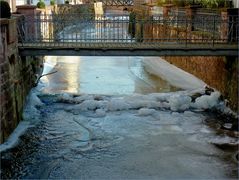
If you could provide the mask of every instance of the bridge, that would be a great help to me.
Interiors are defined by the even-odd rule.
[[[96,2],[102,2],[103,5],[107,7],[108,6],[124,7],[127,6],[125,7],[129,6],[133,6],[134,4],[134,0],[99,0]],[[97,1],[93,0],[83,0],[82,2],[85,4],[93,3]]]
[[[134,4],[133,0],[102,0],[103,5],[106,6],[118,6],[116,7],[121,6],[133,6]]]
[[[190,19],[185,16],[174,16],[164,17],[159,15],[150,17],[146,19],[140,19],[131,14],[119,15],[112,14],[108,15],[96,15],[92,14],[82,15],[76,15],[72,14],[64,15],[52,15],[47,15],[31,17],[26,17],[18,23],[19,42],[18,46],[20,54],[24,56],[41,55],[58,55],[62,56],[66,55],[83,56],[162,56],[166,55],[177,56],[238,56],[238,42],[239,38],[238,31],[238,16],[229,18],[229,20],[222,20],[221,17],[214,15],[209,18],[202,17],[201,19]]]

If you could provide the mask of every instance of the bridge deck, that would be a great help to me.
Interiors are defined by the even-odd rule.
[[[101,56],[151,56],[174,55],[197,55],[238,56],[238,47],[239,33],[238,16],[230,16],[227,21],[216,15],[201,15],[192,19],[185,16],[174,15],[167,17],[159,15],[150,16],[150,18],[144,19],[139,19],[133,14],[130,15],[126,14],[122,15],[112,14],[105,15],[85,14],[81,15],[73,14],[54,14],[52,15],[45,15],[33,17],[27,17],[18,24],[19,35],[21,43],[19,43],[19,50],[22,55],[60,55]]]
[[[54,43],[48,42],[43,42],[39,43],[27,43],[19,44],[19,50],[21,54],[26,56],[31,55],[62,55],[60,56],[69,55],[92,56],[161,56],[165,55],[182,56],[187,56],[192,55],[201,56],[205,55],[210,56],[238,56],[238,44],[198,44],[194,43],[184,44],[178,44],[172,43],[172,44],[142,43],[101,43],[103,42],[95,43],[97,42],[91,43],[61,42]]]

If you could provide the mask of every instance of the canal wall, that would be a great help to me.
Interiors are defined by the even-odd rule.
[[[17,17],[13,17],[10,19],[0,19],[1,30],[0,37],[1,37],[0,44],[0,124],[0,143],[3,143],[9,136],[16,127],[22,118],[22,113],[25,102],[26,97],[31,89],[35,84],[37,76],[41,74],[43,65],[42,66],[43,61],[41,57],[20,57],[18,51],[17,45],[18,41],[17,30]]]
[[[224,98],[227,99],[229,107],[235,111],[238,112],[238,57],[201,56],[165,56],[161,57],[170,63],[194,75],[205,82],[205,83],[221,92]],[[195,31],[193,30],[193,26],[189,24],[186,28],[172,26],[164,23],[156,24],[147,23],[142,26],[141,24],[136,24],[135,29],[135,36],[137,40],[141,38],[145,40],[149,39],[151,41],[162,41],[165,39],[177,39],[179,40],[190,39],[190,43],[195,43],[199,40],[204,39],[209,43],[214,44],[214,35],[205,32]],[[135,7],[134,11],[136,15],[136,19],[142,17],[146,19],[152,15],[149,7],[148,9],[141,5]],[[228,28],[228,24],[222,23],[218,30],[218,39],[222,39],[227,42]],[[163,17],[167,19],[171,10],[172,6],[170,5],[165,5],[163,8]],[[228,15],[232,12],[228,11],[221,12],[221,18],[224,20],[228,20]],[[186,12],[187,16],[192,18],[194,10],[189,8]],[[229,39],[233,41],[235,39]]]
[[[194,75],[202,80],[210,86],[216,89],[221,92],[224,98],[228,100],[229,105],[233,110],[238,112],[238,58],[234,57],[222,57],[202,56],[164,56],[163,59],[176,66]]]

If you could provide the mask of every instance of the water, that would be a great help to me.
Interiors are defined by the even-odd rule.
[[[50,71],[52,72],[57,71],[57,73],[47,76],[42,80],[48,85],[44,89],[44,93],[60,93],[64,92],[71,93],[104,94],[113,95],[139,93],[143,94],[153,92],[167,92],[179,90],[180,89],[171,85],[159,77],[148,73],[144,70],[144,66],[142,64],[142,57],[75,57],[71,57],[65,56],[63,57],[47,57],[48,61],[48,66],[55,63],[55,67]]]
[[[25,110],[25,121],[33,122],[34,126],[29,128],[21,137],[17,146],[1,154],[1,178],[44,179],[52,178],[57,179],[155,179],[167,179],[171,178],[176,179],[225,179],[238,177],[236,157],[238,141],[236,132],[221,129],[221,125],[216,113],[207,113],[201,110],[198,105],[196,109],[192,109],[195,105],[189,105],[182,111],[182,104],[187,104],[187,100],[191,95],[190,91],[179,91],[169,83],[144,71],[141,58],[118,58],[112,59],[104,57],[71,57],[65,58],[59,57],[56,61],[50,57],[48,62],[56,65],[51,67],[48,63],[48,70],[59,72],[45,77],[41,86],[34,90],[29,102],[30,106]],[[42,103],[39,103],[34,94],[38,95]],[[148,94],[151,92],[162,92],[155,94]],[[209,101],[218,101],[213,99]]]

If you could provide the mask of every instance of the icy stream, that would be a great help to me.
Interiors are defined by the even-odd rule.
[[[74,89],[69,83],[64,82],[51,85],[51,76],[31,92],[24,114],[25,119],[20,125],[24,123],[30,126],[21,137],[17,146],[2,153],[1,162],[1,178],[44,179],[50,178],[59,179],[219,179],[238,178],[236,154],[238,145],[238,133],[221,129],[222,124],[217,113],[209,112],[214,109],[227,110],[221,101],[219,92],[210,92],[207,96],[204,89],[188,90],[172,92],[136,94],[131,92],[114,93],[110,95],[103,95],[101,90],[97,95],[83,93],[77,96],[79,88]],[[135,75],[146,83],[151,83],[145,76],[140,76],[142,69],[132,66]],[[63,72],[67,73],[67,65],[61,66],[57,65],[53,68],[58,68],[58,73],[54,74],[55,78]],[[91,77],[85,83],[93,86],[90,81]],[[59,94],[52,94],[54,87]],[[93,73],[94,78],[98,71],[97,68]],[[174,70],[179,79],[182,77]],[[164,79],[173,78],[165,75]],[[68,85],[70,89],[64,88]],[[60,71],[60,67],[65,70]],[[70,94],[69,90],[74,90]],[[231,125],[229,121],[227,126]],[[127,74],[123,75],[128,78]],[[123,85],[122,89],[126,89]]]

